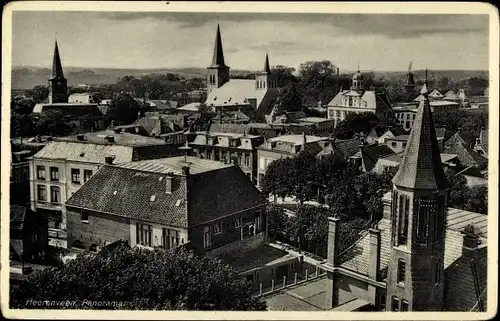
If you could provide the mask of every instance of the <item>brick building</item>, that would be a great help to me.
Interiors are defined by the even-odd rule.
[[[162,159],[129,163],[112,166],[107,165],[102,168],[66,202],[68,217],[68,246],[96,250],[118,240],[125,240],[132,246],[160,247],[169,248],[188,242],[202,253],[212,256],[259,246],[266,241],[266,221],[265,212],[266,200],[240,169],[236,166],[213,161],[189,157],[175,157]]]
[[[141,160],[158,158],[179,155],[178,147],[169,145],[161,140],[128,133],[116,133],[112,131],[103,131],[58,138],[48,144],[30,159],[30,201],[32,210],[42,213],[48,218],[51,231],[51,245],[62,247],[66,246],[65,240],[66,220],[64,204],[67,199],[89,180],[92,175],[105,163],[111,163],[115,164]]]
[[[224,133],[207,131],[205,132],[197,132],[195,138],[189,145],[192,149],[193,155],[205,159],[219,161],[225,163],[233,163],[241,168],[250,180],[257,185],[257,147],[261,145],[264,141],[264,137],[255,135],[234,133]]]
[[[486,311],[487,215],[447,208],[447,201],[449,185],[442,166],[425,83],[422,92],[425,99],[418,111],[399,170],[393,180],[393,190],[384,196],[384,216],[368,231],[362,233],[359,240],[343,252],[339,252],[338,240],[340,219],[329,218],[329,244],[327,262],[321,266],[328,271],[328,284],[326,296],[327,309],[357,302],[357,306],[371,306],[376,310],[399,311]]]

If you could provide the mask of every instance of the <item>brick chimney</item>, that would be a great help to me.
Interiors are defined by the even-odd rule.
[[[167,174],[166,179],[166,192],[167,194],[171,194],[173,190],[173,175],[171,174]]]
[[[190,167],[188,166],[183,166],[182,169],[182,174],[186,176],[189,176],[190,172]]]
[[[378,281],[378,272],[380,268],[380,237],[381,231],[377,228],[373,227],[369,229],[369,238],[370,242],[369,249],[369,263],[368,274],[369,278],[373,280]]]
[[[328,217],[328,239],[327,260],[327,264],[334,266],[336,265],[340,251],[340,234],[339,236],[340,228],[340,219],[336,217]]]
[[[462,256],[466,258],[474,259],[476,255],[480,242],[479,237],[475,230],[475,228],[473,224],[469,224],[469,225],[465,227],[463,232],[463,237]]]

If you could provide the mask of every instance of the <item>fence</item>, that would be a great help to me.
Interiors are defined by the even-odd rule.
[[[253,297],[262,297],[276,293],[281,291],[287,289],[300,285],[304,284],[310,281],[315,280],[322,277],[326,275],[326,271],[322,270],[317,265],[314,274],[310,275],[308,269],[305,270],[305,274],[301,275],[297,273],[294,273],[294,279],[289,279],[285,276],[280,280],[271,279],[271,286],[264,288],[262,283],[259,284],[259,289],[253,293]]]

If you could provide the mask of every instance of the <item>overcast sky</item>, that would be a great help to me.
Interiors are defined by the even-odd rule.
[[[329,59],[343,70],[354,70],[359,63],[362,70],[390,71],[395,70],[406,70],[411,60],[415,69],[488,69],[488,15],[435,15],[329,14],[210,13],[78,12],[13,12],[13,33],[12,62],[14,66],[33,66],[51,68],[54,40],[57,35],[63,66],[118,68],[149,68],[206,67],[211,61],[217,22],[220,23],[226,63],[233,69],[257,70],[263,67],[265,52],[269,53],[271,66],[279,64],[296,67],[304,61]]]

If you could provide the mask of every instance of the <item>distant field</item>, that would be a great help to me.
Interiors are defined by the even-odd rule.
[[[139,77],[143,75],[154,73],[162,73],[160,74],[173,73],[185,78],[205,77],[206,73],[206,68],[154,69],[119,69],[97,68],[89,68],[67,67],[64,70],[69,85],[84,84],[110,84],[115,83],[118,79],[128,75],[129,76]],[[28,89],[40,84],[45,85],[47,83],[51,70],[46,68],[28,67],[14,67],[12,71],[12,89]],[[429,71],[429,77],[445,77],[463,79],[461,78],[477,77],[488,78],[488,71],[448,70],[440,71],[439,70]],[[407,71],[395,72],[390,72],[376,71],[374,73],[377,78],[383,77],[387,78],[400,77],[404,75]],[[231,75],[245,74],[255,72],[247,70],[231,70]],[[424,71],[418,70],[414,71],[416,79],[422,79],[424,76]]]

